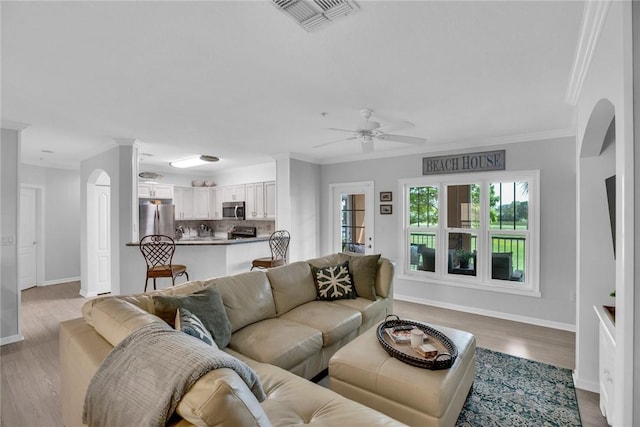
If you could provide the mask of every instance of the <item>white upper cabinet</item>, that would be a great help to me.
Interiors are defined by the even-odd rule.
[[[271,181],[272,182],[263,182],[248,184],[246,184],[246,219],[275,219],[275,182]]]
[[[264,183],[252,183],[245,185],[246,193],[246,219],[262,219],[264,215],[263,203],[264,199]]]
[[[222,219],[222,193],[221,188],[212,187],[208,189],[209,193],[209,219]]]
[[[138,183],[138,198],[149,198],[170,199],[174,199],[174,186],[169,184],[160,184]]]
[[[192,219],[209,219],[209,188],[193,188],[193,214]]]
[[[264,211],[266,219],[276,219],[276,185],[275,181],[264,182]]]
[[[228,186],[208,187],[173,187],[173,199],[175,207],[175,220],[184,220],[222,219],[222,202],[241,201],[246,201],[246,220],[275,220],[276,192],[275,181],[263,182]]]
[[[220,187],[223,193],[223,197],[222,202],[241,201],[246,201],[245,189],[245,185],[243,184],[241,185],[236,185]]]
[[[174,192],[175,218],[176,220],[191,219],[193,218],[193,189],[188,187],[175,187]]]

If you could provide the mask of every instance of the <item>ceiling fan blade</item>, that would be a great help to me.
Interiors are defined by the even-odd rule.
[[[344,129],[334,128],[328,128],[326,129],[337,131],[339,131],[353,133],[357,132],[358,131]]]
[[[370,153],[374,151],[374,147],[373,140],[369,140],[371,141],[362,141],[361,144],[362,152],[365,153]]]
[[[381,140],[399,142],[403,143],[416,144],[421,144],[426,143],[427,139],[425,138],[414,137],[408,136],[388,134],[383,134],[376,137]]]
[[[312,148],[318,148],[337,143],[345,141],[349,141],[354,140],[359,138],[358,136],[354,136],[352,137],[346,138],[342,138],[338,140],[331,141],[316,145],[312,146]]]
[[[390,132],[393,132],[410,128],[415,126],[415,124],[411,122],[405,121],[399,121],[401,122],[397,122],[386,125],[379,128],[378,131],[382,133],[382,134],[386,134]]]

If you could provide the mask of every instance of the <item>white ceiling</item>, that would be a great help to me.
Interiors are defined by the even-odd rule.
[[[452,147],[466,147],[574,134],[574,108],[564,102],[581,22],[583,1],[496,2],[476,1],[357,1],[360,10],[314,33],[308,33],[266,1],[139,2],[1,2],[2,119],[32,125],[23,132],[22,158],[25,163],[78,169],[80,161],[116,144],[114,138],[135,138],[143,143],[140,151],[154,155],[144,159],[141,170],[168,170],[167,162],[197,153],[221,157],[220,163],[189,171],[193,174],[272,161],[274,155],[289,153],[322,163],[365,157],[356,141],[314,149],[314,145],[348,136],[326,128],[353,128],[360,120],[359,109],[373,108],[382,124],[397,120],[410,120],[416,127],[396,133],[427,138],[429,142],[418,147],[377,141],[374,156],[432,152]]]

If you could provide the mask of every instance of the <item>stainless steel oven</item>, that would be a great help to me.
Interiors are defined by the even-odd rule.
[[[223,202],[222,207],[222,217],[226,219],[245,220],[245,201],[239,202]]]

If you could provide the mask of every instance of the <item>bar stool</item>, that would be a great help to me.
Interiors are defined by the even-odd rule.
[[[175,285],[175,278],[179,276],[185,275],[188,282],[189,277],[186,271],[186,266],[171,263],[175,249],[175,242],[171,237],[164,235],[146,235],[140,240],[139,247],[147,265],[144,291],[146,292],[149,278],[153,278],[153,286],[156,291],[156,278],[165,277],[170,277],[172,280],[172,286]]]
[[[286,263],[286,259],[290,238],[290,233],[285,230],[279,230],[272,233],[269,240],[269,244],[271,252],[271,257],[258,258],[253,260],[251,270],[255,268],[270,268],[287,264]]]

